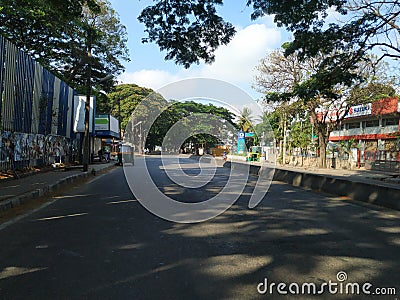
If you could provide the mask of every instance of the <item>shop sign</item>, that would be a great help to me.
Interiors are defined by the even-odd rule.
[[[349,111],[345,117],[345,118],[349,118],[362,116],[371,115],[372,113],[372,105],[371,103],[367,103],[367,104],[358,105],[350,107]]]

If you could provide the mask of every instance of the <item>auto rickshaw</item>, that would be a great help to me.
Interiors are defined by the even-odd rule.
[[[261,147],[257,146],[252,146],[251,145],[250,150],[247,154],[246,161],[260,161],[261,153]]]

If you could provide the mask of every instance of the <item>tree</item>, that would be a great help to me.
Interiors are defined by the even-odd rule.
[[[167,110],[162,113],[155,123],[161,130],[158,130],[161,134],[157,144],[152,145],[161,145],[164,137],[171,127],[178,122],[182,124],[180,133],[184,136],[191,135],[186,139],[185,143],[192,143],[196,145],[202,145],[202,147],[212,147],[222,140],[217,137],[223,137],[224,127],[229,127],[224,125],[226,122],[235,127],[233,114],[225,108],[216,106],[211,104],[207,104],[197,103],[192,101],[180,102],[175,101]],[[186,118],[192,116],[196,116],[196,122],[193,123]],[[204,133],[191,134],[194,132],[202,132]]]
[[[214,53],[218,46],[227,44],[233,36],[235,32],[234,25],[224,21],[216,12],[215,5],[221,5],[223,0],[171,0],[169,1],[159,1],[155,4],[144,9],[138,18],[140,22],[145,24],[148,37],[141,40],[144,42],[155,42],[159,45],[160,49],[167,51],[166,59],[173,60],[187,68],[194,63],[199,63],[201,59],[208,63],[213,62],[215,58]]]
[[[253,118],[251,109],[247,107],[243,107],[243,108],[240,112],[238,123],[238,127],[239,127],[241,131],[248,132],[253,129]]]
[[[143,128],[150,128],[145,142],[147,147],[152,150],[157,146],[162,145],[165,137],[170,128],[178,122],[193,114],[202,114],[207,118],[215,118],[225,120],[234,126],[234,117],[232,113],[225,108],[215,106],[211,104],[207,105],[191,101],[183,102],[174,101],[168,102],[160,95],[149,89],[133,84],[122,84],[116,86],[115,90],[107,95],[108,105],[104,106],[103,112],[109,112],[121,119],[121,128],[124,129],[128,125],[136,124],[142,122]],[[186,142],[191,142],[195,144],[201,144],[214,145],[219,141],[215,138],[208,134],[196,134],[188,138]],[[182,130],[190,129],[195,131],[201,129],[206,132],[214,132],[222,128],[214,128],[207,121],[197,124],[187,124]],[[160,111],[163,110],[161,114],[155,119],[154,123],[148,126],[144,126],[148,118],[152,111]],[[125,132],[134,135],[130,140],[137,141],[139,136],[143,134],[140,130],[140,125]],[[136,144],[137,147],[145,145]],[[131,120],[132,116],[136,120]],[[139,103],[143,104],[138,107]]]
[[[118,76],[123,70],[122,61],[129,59],[126,44],[126,29],[120,22],[118,16],[107,1],[101,0],[62,1],[58,0],[47,1],[43,0],[34,1],[28,0],[21,1],[9,0],[3,0],[0,9],[0,28],[4,36],[23,50],[31,55],[44,66],[54,72],[62,79],[80,92],[86,91],[87,69],[90,63],[91,69],[92,85],[99,85],[98,90],[110,91],[113,81],[101,81],[108,75]],[[91,48],[92,58],[88,58],[88,48]]]
[[[326,148],[328,144],[330,134],[341,122],[352,105],[364,103],[369,97],[360,98],[357,93],[363,89],[371,98],[371,88],[375,86],[374,97],[387,93],[391,95],[394,91],[388,85],[389,78],[383,75],[377,77],[376,74],[385,74],[386,65],[378,62],[377,58],[373,56],[368,57],[368,60],[359,63],[352,67],[354,74],[352,82],[356,85],[340,84],[331,85],[335,80],[327,84],[331,80],[320,78],[327,58],[336,56],[336,51],[329,56],[322,54],[313,58],[299,59],[299,51],[286,56],[284,50],[291,47],[291,43],[284,43],[284,49],[274,51],[261,61],[257,69],[258,73],[255,84],[256,89],[265,94],[264,104],[274,103],[280,107],[284,124],[290,115],[295,116],[298,112],[306,111],[311,118],[316,130],[320,152],[320,167],[326,167]]]
[[[104,102],[105,104],[101,112],[104,113],[110,113],[116,117],[121,121],[121,129],[125,128],[129,121],[133,112],[138,104],[147,97],[154,92],[152,89],[141,87],[135,84],[121,84],[116,86],[113,92],[107,94],[107,100]]]
[[[285,56],[296,52],[300,59],[324,55],[324,60],[319,69],[313,76],[313,80],[307,83],[308,95],[311,90],[320,94],[324,91],[332,96],[332,87],[339,84],[350,85],[359,78],[354,66],[364,59],[367,52],[378,49],[382,51],[378,61],[387,57],[400,59],[400,33],[399,28],[400,0],[383,1],[361,0],[284,1],[275,0],[246,0],[245,5],[253,7],[252,20],[260,18],[266,15],[273,15],[276,24],[292,32],[294,37],[293,43],[285,50]],[[221,45],[227,44],[234,35],[235,31],[232,25],[221,18],[216,12],[216,5],[222,5],[222,0],[180,0],[168,1],[158,0],[155,4],[144,9],[139,17],[140,21],[144,23],[148,37],[143,39],[144,42],[156,42],[162,50],[167,50],[166,59],[172,59],[186,67],[201,60],[212,62],[214,58],[214,51]],[[344,22],[327,24],[328,10],[338,13]]]
[[[347,156],[347,166],[350,170],[351,168],[351,160],[352,162],[351,151],[353,149],[358,149],[359,147],[359,142],[354,139],[349,139],[351,140],[344,141],[340,141],[339,146],[339,151],[343,154]]]

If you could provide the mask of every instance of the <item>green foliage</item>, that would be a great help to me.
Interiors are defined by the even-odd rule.
[[[306,118],[302,121],[297,121],[291,124],[290,129],[290,133],[289,144],[290,144],[292,148],[300,148],[303,152],[310,145],[312,128],[312,125],[309,118]]]
[[[363,87],[356,87],[352,89],[348,100],[352,103],[366,103],[371,102],[385,98],[390,98],[396,96],[396,92],[394,88],[389,84],[377,83],[370,83]]]
[[[210,63],[214,61],[214,52],[218,46],[227,44],[231,39],[235,32],[234,26],[230,23],[226,22],[217,14],[215,6],[222,4],[222,0],[173,0],[169,1],[159,1],[155,4],[144,9],[138,18],[140,22],[144,23],[148,37],[143,39],[143,42],[155,42],[159,45],[160,49],[167,51],[166,59],[173,60],[187,68],[194,63],[199,63],[200,60]]]
[[[351,153],[351,149],[359,149],[360,147],[360,146],[357,140],[353,139],[349,139],[351,140],[341,141],[339,143],[339,151],[345,154],[349,154]]]
[[[229,110],[209,104],[207,105],[191,101],[187,102],[175,102],[169,103],[160,95],[155,93],[150,89],[141,87],[134,84],[124,84],[116,86],[114,91],[107,95],[108,101],[103,103],[104,108],[103,112],[110,112],[115,116],[121,118],[121,128],[124,129],[130,120],[133,112],[135,111],[135,118],[137,118],[137,122],[141,121],[145,121],[152,112],[165,109],[158,117],[152,125],[146,141],[146,146],[152,149],[157,145],[162,145],[164,138],[171,127],[178,122],[193,114],[203,114],[204,122],[200,122],[195,129],[192,124],[186,124],[183,130],[187,129],[212,132],[221,128],[213,128],[213,125],[209,121],[214,118],[225,120],[234,126],[234,116]],[[190,137],[186,140],[195,144],[206,144],[212,146],[218,142],[216,138],[208,134],[201,133]],[[135,128],[134,134],[139,135],[139,128]],[[143,103],[140,107],[141,111],[137,107],[139,103]]]
[[[93,85],[108,92],[113,85],[112,80],[102,82],[102,78],[108,75],[119,75],[124,69],[122,61],[129,60],[125,27],[120,22],[118,16],[106,0],[94,0],[68,1],[54,0],[50,1],[40,0],[36,1],[26,0],[22,1],[8,0],[2,0],[0,7],[0,29],[3,35],[17,46],[31,55],[39,62],[81,93],[86,91],[87,68],[90,62],[92,70],[91,75]],[[88,58],[88,49],[92,51],[92,57]]]
[[[247,107],[243,107],[242,111],[240,113],[239,119],[237,124],[241,131],[247,132],[251,132],[253,129],[253,118],[251,109]]]
[[[207,104],[197,103],[193,101],[188,101],[186,102],[175,102],[165,111],[161,114],[155,125],[158,126],[160,135],[158,140],[154,145],[161,145],[162,139],[170,128],[170,127],[178,122],[183,122],[182,136],[188,135],[185,131],[196,132],[212,132],[214,133],[223,131],[222,125],[223,123],[219,120],[224,120],[235,127],[233,114],[225,108],[215,106],[211,104]],[[207,147],[211,147],[216,145],[219,142],[217,138],[209,134],[203,133],[192,135],[184,142],[190,142],[194,144],[201,144]],[[189,124],[186,118],[192,115],[196,115],[198,119],[194,124]]]
[[[135,84],[122,84],[116,86],[114,91],[108,94],[107,95],[107,102],[103,102],[103,107],[101,112],[106,113],[110,112],[113,115],[121,120],[121,128],[124,129],[128,123],[133,112],[138,104],[148,96],[153,93],[152,89],[141,87]]]
[[[258,136],[262,136],[263,133],[270,132],[272,131],[274,136],[273,137],[269,136],[265,137],[270,142],[274,140],[274,139],[278,140],[278,141],[283,139],[283,124],[282,115],[280,111],[278,110],[274,110],[273,112],[265,113],[262,117],[261,123],[257,124],[255,127],[256,132]]]

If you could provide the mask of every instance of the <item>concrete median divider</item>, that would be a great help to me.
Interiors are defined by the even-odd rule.
[[[276,168],[274,176],[274,180],[288,183],[294,186],[344,197],[357,201],[365,202],[394,209],[400,210],[400,189],[395,186],[386,185],[378,182],[374,183],[359,182],[354,180],[339,177],[308,173],[304,173],[297,171],[293,171]]]
[[[274,174],[273,180],[287,183],[297,187],[344,197],[352,200],[364,202],[381,206],[393,209],[400,210],[400,187],[395,185],[376,182],[362,182],[355,179],[336,176],[330,176],[310,173],[293,170],[282,169],[277,167]],[[230,161],[224,163],[224,167],[231,168],[237,168],[245,170],[244,163],[234,162],[228,162]],[[258,175],[261,165],[249,165],[249,173],[253,175]]]

